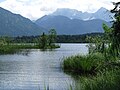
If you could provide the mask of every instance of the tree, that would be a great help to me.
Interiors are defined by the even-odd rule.
[[[113,10],[110,11],[113,13],[115,13],[114,16],[113,24],[112,27],[109,28],[106,24],[103,24],[103,27],[105,34],[104,38],[105,37],[106,38],[108,46],[107,49],[107,54],[109,54],[109,56],[113,56],[115,58],[120,56],[120,9],[118,7],[120,4],[120,2],[116,3],[112,3],[116,6],[115,7]]]
[[[40,48],[45,49],[46,49],[47,45],[47,37],[44,32],[43,33],[40,37],[40,43],[39,44]]]
[[[93,37],[92,41],[96,42],[95,43],[94,47],[95,45],[94,49],[92,44],[92,46],[89,46],[93,48],[90,50],[94,51],[93,50],[96,52],[96,51],[99,52],[104,53],[105,56],[113,56],[116,60],[116,57],[120,57],[120,7],[119,9],[120,2],[117,3],[112,3],[116,6],[115,7],[112,11],[111,9],[111,12],[116,14],[114,14],[114,18],[112,27],[109,28],[106,24],[103,24],[104,34],[103,38],[99,37],[101,38],[99,38],[94,39]],[[107,43],[108,46],[104,45]]]
[[[6,42],[3,38],[0,38],[0,46],[3,46]]]
[[[90,54],[98,52],[101,53],[105,53],[106,49],[106,44],[105,46],[106,40],[104,36],[105,35],[100,35],[102,36],[98,35],[93,37],[91,36],[87,36],[86,41],[90,42],[89,43],[88,47],[89,51],[89,55]]]
[[[56,40],[57,34],[55,29],[50,29],[48,39],[48,45],[50,46],[54,45],[54,44]]]
[[[6,42],[7,46],[8,45],[12,42],[12,37],[6,36],[4,38]]]
[[[112,34],[110,34],[111,40],[111,48],[110,46],[111,54],[112,52],[115,56],[119,56],[120,54],[120,6],[119,8],[120,2],[114,3],[113,1],[113,5],[115,5],[115,7],[112,11],[111,9],[111,12],[116,14],[114,15],[115,21],[114,19],[113,24],[111,28],[111,30]]]
[[[10,37],[4,36],[2,37],[0,37],[0,46],[5,45],[9,45],[9,44],[11,41]]]

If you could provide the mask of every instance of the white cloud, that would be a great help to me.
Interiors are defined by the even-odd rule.
[[[114,8],[113,7],[111,2],[113,1],[116,2],[120,1],[118,0],[7,0],[5,1],[0,3],[0,7],[2,7],[13,12],[14,13],[20,14],[26,17],[31,19],[35,19],[39,18],[44,15],[47,14],[51,13],[57,9],[58,8],[66,8],[77,9],[77,10],[85,12],[86,11],[90,12],[94,12],[100,8],[100,7],[104,7],[108,9]]]

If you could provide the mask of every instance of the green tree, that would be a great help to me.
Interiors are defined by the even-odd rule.
[[[12,37],[6,36],[4,38],[7,45],[9,45],[12,41]]]
[[[95,37],[89,36],[87,36],[86,41],[90,42],[89,43],[88,47],[89,51],[90,54],[98,52],[103,53],[105,53],[106,49],[105,50],[106,47],[105,42],[106,44],[106,40],[104,36],[105,35],[98,36],[100,35],[96,36],[93,36]]]
[[[115,60],[116,57],[120,57],[120,8],[118,8],[118,5],[120,5],[120,2],[116,3],[114,3],[115,7],[113,10],[110,11],[113,13],[115,13],[114,18],[116,19],[114,19],[112,27],[109,28],[106,24],[103,24],[104,34],[105,35],[101,37],[97,37],[91,38],[92,37],[87,38],[90,42],[94,42],[94,44],[90,44],[89,47],[90,52],[97,52],[104,53],[104,55],[108,57],[109,56],[113,56]]]
[[[4,40],[0,38],[0,46],[3,46],[6,42]]]
[[[48,45],[50,46],[54,45],[54,44],[56,41],[57,34],[55,29],[50,29],[48,39]]]
[[[110,36],[111,41],[110,50],[111,54],[113,54],[115,56],[120,56],[120,6],[119,8],[120,2],[116,2],[118,3],[113,3],[114,6],[115,4],[115,8],[112,10],[110,11],[115,14],[114,17],[113,26],[112,24]]]
[[[6,45],[10,43],[10,38],[8,37],[0,37],[0,46]]]
[[[97,52],[103,53],[105,55],[106,59],[110,56],[111,56],[115,57],[113,58],[116,59],[116,57],[120,57],[120,9],[117,9],[117,8],[120,3],[119,1],[118,3],[114,3],[115,7],[112,11],[111,9],[111,12],[116,14],[113,16],[116,18],[114,19],[112,27],[109,28],[106,24],[103,24],[104,34],[105,35],[101,37],[97,36],[99,37],[93,37],[95,38],[90,37],[86,38],[91,42],[94,42],[94,44],[90,44],[89,47],[90,54],[92,51],[92,53]]]
[[[43,33],[40,37],[40,43],[39,44],[40,48],[45,49],[47,48],[47,35],[45,35],[44,31]]]

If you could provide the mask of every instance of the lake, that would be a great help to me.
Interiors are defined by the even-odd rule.
[[[85,46],[88,44],[60,44],[61,46],[61,48],[50,51],[51,50],[43,51],[36,49],[38,50],[31,49],[33,50],[24,50],[21,52],[15,54],[5,55],[0,55],[0,90],[44,90],[45,88],[43,87],[47,86],[46,87],[48,86],[50,90],[68,90],[68,87],[70,87],[70,84],[74,83],[74,79],[70,76],[64,73],[60,67],[61,67],[61,65],[63,58],[73,55],[82,54],[87,54],[88,52],[88,48]]]

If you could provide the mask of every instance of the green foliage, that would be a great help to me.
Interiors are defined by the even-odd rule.
[[[113,53],[114,56],[120,57],[120,7],[119,9],[120,2],[114,4],[115,6],[116,7],[112,10],[111,11],[111,12],[116,14],[114,15],[115,19],[115,21],[114,19],[113,24],[111,28],[112,29],[112,33],[110,37],[111,37],[111,43],[110,48],[110,52]],[[118,9],[117,10],[117,8],[118,8]]]
[[[105,34],[109,34],[112,33],[111,27],[110,29],[105,23],[103,23],[103,27]]]
[[[106,55],[107,56],[111,56],[110,55],[114,57],[115,60],[117,57],[120,57],[120,22],[119,17],[120,19],[120,13],[116,13],[115,15],[115,19],[117,19],[113,22],[113,26],[110,28],[105,24],[103,24],[104,34],[104,36],[91,37],[87,37],[87,38],[86,40],[90,42],[94,42],[95,43],[91,43],[88,45],[89,51],[89,53],[93,53],[98,52],[103,53],[103,54],[106,58],[107,59]]]
[[[85,56],[72,56],[65,59],[63,63],[63,67],[64,71],[68,73],[73,75],[73,78],[74,76],[76,81],[75,86],[75,89],[73,90],[119,90],[120,88],[119,84],[120,82],[120,62],[118,61],[112,61],[112,59],[113,58],[108,58],[110,59],[111,59],[111,60],[107,61],[106,60],[106,59],[103,54],[99,53],[92,53],[94,54],[90,54]],[[76,74],[79,75],[76,80]]]
[[[31,36],[31,38],[26,36],[21,37],[17,37],[17,40],[16,41],[19,41],[19,43],[15,43],[15,41],[15,39],[8,37],[1,37],[0,40],[0,54],[4,54],[15,53],[15,52],[20,50],[21,49],[51,49],[60,48],[60,46],[53,43],[55,43],[54,39],[55,40],[56,35],[55,32],[54,34],[55,30],[52,30],[50,33],[51,39],[49,39],[48,34],[47,36],[44,32],[39,38],[40,39],[36,38],[34,39],[33,40],[34,36]],[[49,40],[51,40],[50,43],[51,41],[51,45],[47,44],[49,43]],[[32,43],[29,42],[32,41]]]
[[[105,33],[106,36],[109,41],[110,42],[106,44],[108,44],[108,46],[107,50],[108,54],[112,55],[114,58],[118,57],[120,54],[120,39],[119,41],[120,36],[120,34],[118,38],[115,34],[114,36],[115,29],[113,28],[109,28],[107,25],[103,24],[103,26]],[[113,23],[113,25],[114,25],[114,24]]]
[[[48,37],[48,45],[51,46],[52,46],[52,43],[53,45],[56,41],[57,33],[55,30],[55,29],[50,29]]]
[[[55,45],[57,34],[55,30],[56,29],[52,29],[49,31],[49,35],[45,35],[45,33],[44,33],[40,36],[40,40],[39,45],[41,49],[48,49],[59,48],[60,46],[59,45]]]
[[[4,36],[0,37],[0,46],[1,46],[11,43],[12,39],[12,38],[7,36]]]
[[[0,54],[11,54],[16,53],[16,52],[21,50],[22,49],[38,49],[39,47],[35,45],[31,45],[21,44],[11,44],[7,45],[8,44],[1,46],[0,49]]]
[[[2,46],[6,44],[6,42],[4,38],[0,38],[0,46]]]
[[[104,71],[104,73],[100,73],[96,76],[92,77],[80,77],[78,81],[77,79],[76,88],[75,90],[119,90],[120,88],[120,84],[119,86],[120,81],[120,77],[119,73],[120,75],[120,70],[116,69],[115,69],[108,71]]]
[[[68,71],[77,74],[81,73],[79,74],[83,77],[80,77],[80,81],[78,81],[75,88],[77,88],[74,90],[120,90],[120,84],[119,86],[120,80],[120,43],[120,7],[118,10],[117,8],[120,4],[120,2],[116,3],[113,4],[115,4],[115,8],[111,11],[115,13],[115,19],[111,28],[110,28],[105,24],[103,24],[103,28],[105,33],[104,34],[103,36],[91,37],[87,37],[86,41],[87,40],[89,42],[93,42],[88,45],[89,50],[89,54],[85,56],[74,56],[66,58],[63,63],[63,67],[64,71]]]
[[[105,59],[103,55],[99,53],[94,53],[96,54],[85,55],[87,56],[82,56],[76,55],[78,56],[72,56],[65,59],[63,63],[63,70],[66,71],[75,73],[80,74],[96,74],[96,71],[97,73],[100,69],[101,71],[102,66],[104,63]]]
[[[88,34],[74,35],[57,35],[57,36],[55,40],[56,43],[92,43],[88,41],[86,39],[87,36],[95,37],[98,36],[102,36],[105,34],[101,33],[88,33]],[[38,43],[39,41],[40,36],[23,36],[21,37],[17,36],[19,37],[15,37],[12,39],[12,43]]]
[[[40,48],[45,49],[47,48],[47,35],[45,35],[44,31],[43,33],[40,37],[40,43],[39,44]]]
[[[88,46],[89,52],[90,54],[98,52],[100,53],[104,53],[106,50],[106,41],[104,37],[102,36],[97,36],[95,37],[88,37],[85,39],[89,42],[93,42],[94,43],[90,43]]]

